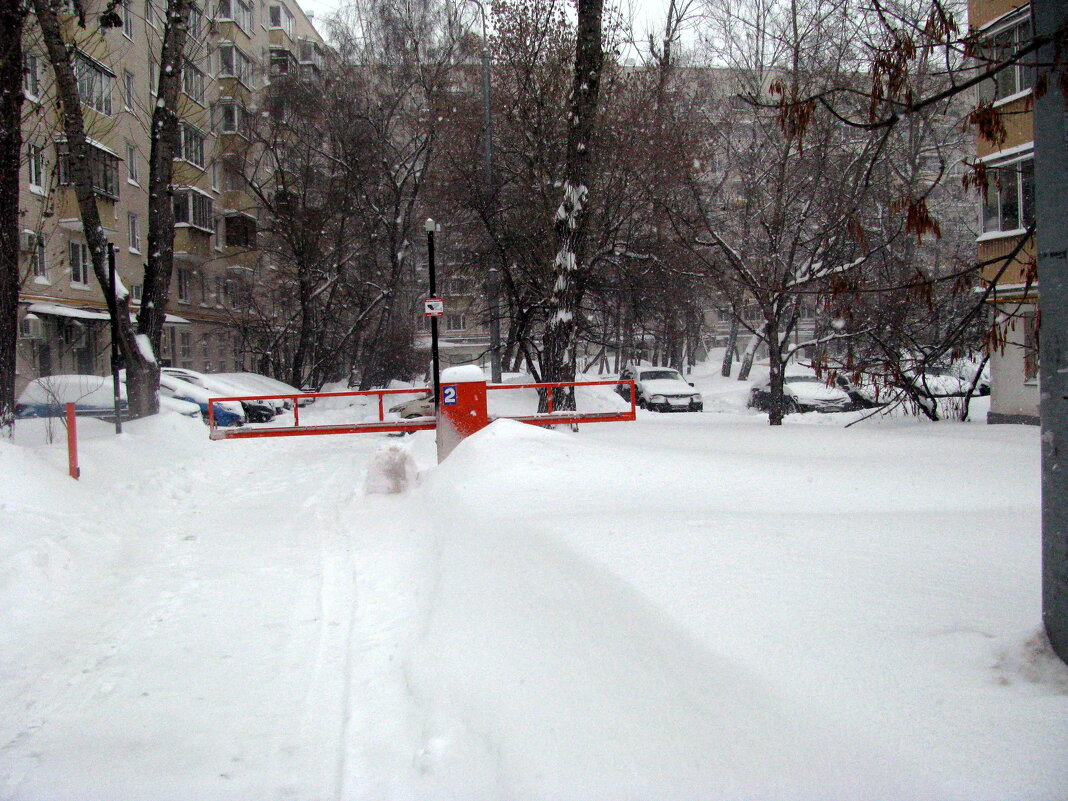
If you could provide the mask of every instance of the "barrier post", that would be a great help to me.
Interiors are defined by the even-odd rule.
[[[77,442],[77,430],[75,404],[69,402],[66,406],[66,422],[68,451],[69,473],[72,478],[76,480],[80,478],[80,469],[78,465]]]
[[[460,441],[488,425],[487,394],[485,375],[479,367],[471,365],[448,368],[441,373],[436,437],[439,463],[447,457]]]

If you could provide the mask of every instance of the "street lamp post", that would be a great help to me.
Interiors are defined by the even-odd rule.
[[[493,156],[493,136],[491,98],[491,67],[487,25],[486,11],[482,0],[467,0],[478,5],[482,23],[482,51],[481,56],[484,121],[484,166],[485,198],[487,222],[492,218],[494,197],[492,164]],[[490,335],[491,381],[495,383],[501,383],[500,302],[500,273],[498,269],[491,267],[488,272],[488,291],[490,307]]]
[[[440,381],[438,335],[438,316],[431,316],[431,345],[433,388],[433,397],[435,409],[440,405]],[[435,235],[437,226],[433,219],[428,218],[425,223],[425,230],[427,235],[428,255],[429,290],[431,298],[437,298],[436,281],[435,254]]]

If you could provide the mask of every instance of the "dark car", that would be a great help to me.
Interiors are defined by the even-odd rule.
[[[829,412],[846,411],[854,408],[851,398],[845,391],[837,386],[829,386],[823,379],[810,375],[789,375],[784,377],[783,389],[785,406],[784,412]],[[748,403],[748,407],[767,412],[771,410],[771,394],[770,379],[753,384],[751,388]]]

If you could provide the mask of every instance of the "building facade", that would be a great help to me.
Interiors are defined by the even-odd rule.
[[[308,16],[291,0],[206,0],[207,5],[192,10],[179,105],[180,135],[172,186],[176,225],[174,271],[160,357],[163,364],[207,371],[240,370],[248,366],[240,332],[254,289],[265,279],[256,239],[262,212],[244,177],[251,143],[247,121],[256,113],[273,78],[298,74],[314,80],[327,51]],[[69,171],[62,127],[57,116],[52,71],[32,15],[25,34],[23,170],[20,200],[22,219],[17,392],[32,378],[63,373],[102,374],[108,371],[109,323],[103,292],[93,273]],[[118,8],[123,25],[103,30],[93,26],[106,3],[88,0],[89,26],[78,29],[73,14],[60,14],[70,40],[75,41],[74,62],[87,132],[93,149],[93,180],[102,222],[114,248],[118,277],[131,293],[133,310],[138,309],[147,254],[149,123],[155,103],[165,0],[124,0]]]
[[[1038,423],[1039,394],[1038,359],[1038,279],[1035,264],[1034,237],[1026,234],[1034,219],[1033,69],[1020,62],[983,83],[980,100],[991,104],[1004,131],[1004,140],[995,143],[979,137],[976,156],[985,171],[986,186],[982,202],[978,256],[986,283],[995,285],[991,297],[994,336],[991,345],[991,404],[988,421],[994,423]],[[1017,0],[969,0],[970,27],[982,35],[984,62],[1002,60],[1032,40],[1031,4]]]

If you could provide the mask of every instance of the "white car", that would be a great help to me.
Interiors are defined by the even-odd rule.
[[[837,386],[829,386],[825,380],[812,375],[786,375],[783,386],[785,405],[784,412],[834,412],[852,410],[854,406],[852,399],[844,390]],[[770,378],[751,385],[748,407],[770,412],[771,403]]]
[[[222,373],[212,374],[221,378],[248,386],[257,390],[248,394],[277,395],[302,395],[307,393],[293,386],[271,377],[249,372],[238,372],[234,373]],[[304,406],[314,403],[314,398],[302,398],[297,405]],[[287,408],[292,407],[292,400],[279,401]]]
[[[624,368],[619,375],[620,380],[634,380],[637,405],[643,408],[663,412],[680,411],[703,412],[703,396],[694,390],[694,385],[686,381],[678,371],[670,368],[656,367],[641,367],[632,365]],[[630,386],[622,383],[616,390],[625,400],[630,400]]]
[[[420,397],[400,403],[391,407],[389,412],[397,415],[403,419],[411,419],[423,417],[432,417],[436,416],[436,410],[431,393],[426,393]]]
[[[173,398],[195,404],[199,408],[202,418],[207,420],[208,403],[213,393],[201,387],[178,378],[165,372],[161,372],[160,379],[160,396],[164,397]],[[239,426],[245,424],[245,414],[242,405],[237,402],[214,401],[212,405],[215,423],[219,426]]]

